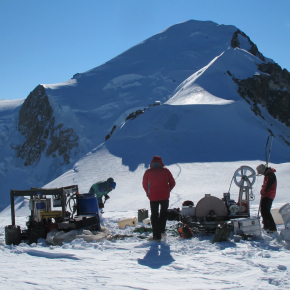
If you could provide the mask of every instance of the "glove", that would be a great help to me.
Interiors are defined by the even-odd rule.
[[[105,196],[105,201],[111,197],[107,195],[106,195]]]

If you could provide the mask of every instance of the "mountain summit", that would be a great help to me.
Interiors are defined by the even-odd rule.
[[[115,171],[121,168],[115,164],[117,158],[127,168],[124,172],[124,183],[139,166],[148,165],[153,155],[161,155],[168,164],[204,162],[215,162],[264,159],[264,147],[267,136],[271,133],[275,136],[275,150],[271,157],[274,162],[289,162],[290,144],[290,112],[289,108],[290,92],[290,74],[272,60],[265,57],[247,35],[234,26],[220,25],[210,21],[197,21],[191,20],[170,27],[133,47],[113,59],[98,67],[83,73],[78,73],[65,83],[38,85],[25,100],[7,101],[0,101],[1,137],[1,199],[0,210],[9,204],[9,190],[43,186],[66,172],[67,182],[81,182],[81,190],[87,191],[92,182],[91,177],[82,176],[80,165],[89,167],[97,179],[107,175],[113,176]]]

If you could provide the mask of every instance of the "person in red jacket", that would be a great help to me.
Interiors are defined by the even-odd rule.
[[[277,232],[276,225],[272,216],[271,211],[272,204],[276,194],[277,182],[276,176],[275,174],[276,170],[272,168],[268,167],[267,167],[263,164],[261,164],[256,168],[258,175],[260,174],[264,175],[264,178],[262,187],[260,192],[261,196],[260,206],[262,218],[263,218],[264,228],[265,230],[271,232]]]
[[[161,157],[157,156],[154,156],[150,164],[150,168],[145,171],[143,178],[143,187],[145,191],[150,202],[151,214],[151,221],[153,232],[153,240],[161,240],[161,234],[165,233],[165,230],[167,218],[167,211],[169,204],[170,191],[175,187],[175,181],[171,173],[168,169],[164,167]],[[160,206],[160,213],[159,210],[159,204]]]

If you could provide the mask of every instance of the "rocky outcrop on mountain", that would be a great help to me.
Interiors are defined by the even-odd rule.
[[[114,125],[110,133],[106,135],[105,140],[106,141],[109,139],[117,127],[118,126]]]
[[[257,47],[250,39],[246,34],[238,29],[233,35],[233,36],[231,40],[231,45],[233,48],[237,48],[237,47],[245,49],[263,61],[265,61],[265,59],[262,53],[260,53]],[[250,46],[250,48],[241,47],[241,43],[240,42],[239,37],[243,37],[247,39]]]
[[[144,111],[140,110],[135,111],[137,112],[133,112],[129,114],[125,120],[127,121],[127,120],[131,119],[132,120],[136,118],[138,116],[144,113]]]
[[[239,86],[238,92],[246,101],[252,100],[252,110],[257,114],[262,115],[257,105],[260,104],[265,107],[266,107],[270,115],[290,128],[290,73],[285,69],[282,70],[278,64],[274,63],[260,63],[262,64],[257,64],[258,70],[263,73],[254,75],[253,77],[242,80],[233,77],[233,79]]]
[[[79,138],[76,134],[72,128],[64,128],[64,124],[59,124],[59,125],[51,127],[50,143],[46,152],[46,157],[50,156],[55,157],[57,156],[58,151],[58,155],[63,157],[63,160],[65,164],[69,164],[70,162],[70,156],[71,152],[74,147],[78,147],[78,142],[77,142]]]
[[[78,147],[78,140],[79,138],[72,128],[65,127],[64,124],[55,124],[55,118],[53,114],[53,110],[49,102],[48,96],[46,94],[45,89],[42,85],[38,85],[28,96],[23,104],[19,113],[18,130],[24,138],[24,142],[15,146],[11,147],[17,151],[17,156],[25,160],[24,165],[27,166],[32,164],[38,160],[43,152],[45,152],[46,156],[53,156],[51,157],[61,156],[62,160],[61,163],[65,164],[69,164],[71,151],[74,147]]]

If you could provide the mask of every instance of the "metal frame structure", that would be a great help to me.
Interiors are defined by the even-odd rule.
[[[249,217],[250,215],[250,203],[249,205],[250,199],[250,189],[252,189],[252,185],[254,184],[256,179],[256,175],[255,170],[248,166],[243,165],[235,171],[234,176],[233,176],[235,184],[240,188],[239,193],[239,201],[238,199],[239,205],[239,214],[243,216],[243,215]],[[247,207],[246,212],[243,213],[241,209],[242,209],[243,202],[246,203]]]
[[[66,191],[71,189],[75,189],[75,192],[78,192],[78,185],[72,185],[70,186],[58,188],[51,188],[47,189],[43,188],[32,188],[29,190],[15,190],[11,189],[10,191],[11,209],[11,221],[13,226],[15,226],[15,208],[14,197],[15,197],[22,196],[20,197],[28,196],[31,198],[37,195],[50,196],[59,196],[61,197],[62,217],[64,220],[66,216]]]
[[[252,187],[256,179],[256,174],[254,169],[248,166],[244,165],[235,171],[231,182],[234,182],[239,188],[239,192],[238,203],[230,199],[230,191],[231,185],[228,192],[224,194],[224,198],[220,199],[207,193],[205,197],[198,201],[193,215],[189,215],[180,213],[179,218],[182,224],[187,224],[194,231],[214,232],[220,224],[225,224],[229,221],[241,218],[246,218],[250,217],[250,203],[252,196]],[[232,206],[235,206],[234,210],[230,210]],[[245,209],[242,208],[246,205]]]

